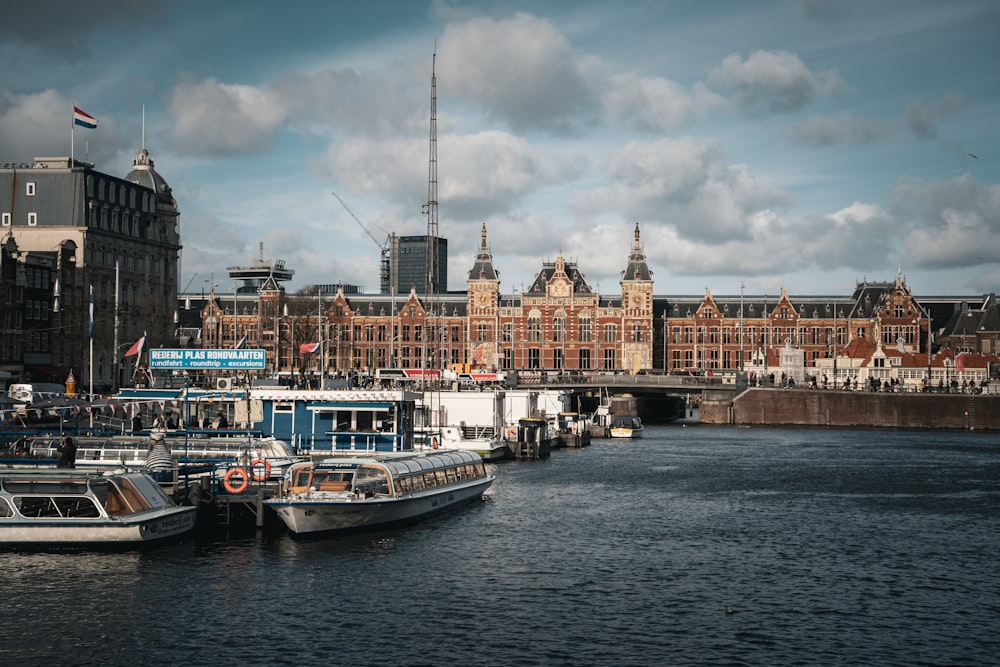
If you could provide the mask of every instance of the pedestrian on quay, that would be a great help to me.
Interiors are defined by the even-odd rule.
[[[75,468],[75,461],[77,449],[71,437],[67,436],[63,440],[57,447],[60,456],[57,465],[58,468]]]

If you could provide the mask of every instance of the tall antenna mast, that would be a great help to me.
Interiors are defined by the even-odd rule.
[[[426,275],[425,291],[427,295],[438,293],[438,282],[439,276],[438,265],[439,261],[438,244],[437,146],[436,89],[436,37],[432,62],[430,130],[428,188],[427,202],[424,207],[427,217],[427,228],[425,241]]]

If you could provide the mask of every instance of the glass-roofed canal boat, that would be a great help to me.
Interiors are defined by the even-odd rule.
[[[121,470],[102,472],[74,469],[22,469],[0,469],[0,548],[61,549],[65,548],[96,549],[129,549],[180,538],[194,529],[197,507],[177,506],[148,474]]]
[[[264,505],[273,508],[294,536],[306,536],[402,523],[482,496],[495,479],[477,453],[468,451],[438,451],[432,454],[392,453],[370,457],[333,457],[318,462],[294,464],[288,472],[283,495],[264,501]]]

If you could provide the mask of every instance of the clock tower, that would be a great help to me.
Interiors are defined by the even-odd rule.
[[[634,373],[640,369],[652,367],[653,326],[653,279],[641,244],[639,226],[636,222],[633,245],[621,282],[623,332],[621,332],[622,350],[622,368]]]
[[[467,303],[469,329],[467,337],[469,348],[466,358],[472,360],[478,367],[494,367],[494,352],[497,345],[497,313],[499,298],[499,275],[494,266],[491,253],[488,247],[486,228],[484,223],[481,232],[481,243],[473,266],[468,276]]]

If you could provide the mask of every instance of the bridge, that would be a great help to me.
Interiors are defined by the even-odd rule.
[[[579,398],[585,412],[591,411],[603,400],[613,401],[627,397],[635,400],[631,408],[645,420],[654,421],[658,418],[669,420],[683,416],[684,408],[707,400],[729,402],[747,388],[746,376],[735,372],[721,372],[713,375],[637,374],[589,372],[507,371],[507,387],[520,389],[541,388],[563,390]]]

